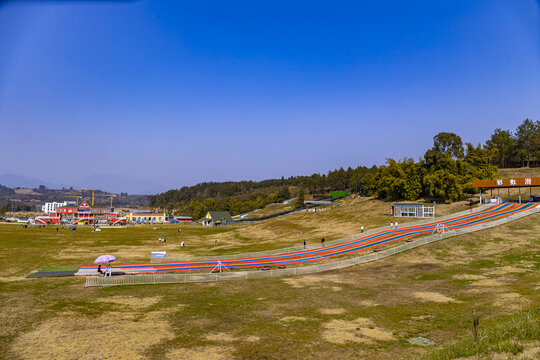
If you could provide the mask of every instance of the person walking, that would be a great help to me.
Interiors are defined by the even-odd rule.
[[[364,231],[364,227],[362,224],[361,229],[361,233],[365,232]]]
[[[304,239],[303,244],[305,250],[306,248],[306,242]]]
[[[184,241],[181,242],[181,247],[184,247]]]
[[[390,229],[394,229],[393,228],[394,225],[392,221],[390,224]]]
[[[396,221],[394,225],[395,229],[399,228],[398,227],[398,222]]]
[[[322,237],[321,242],[321,246],[324,247],[325,247],[325,239],[326,238]]]

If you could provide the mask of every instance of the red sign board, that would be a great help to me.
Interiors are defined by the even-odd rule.
[[[504,187],[502,188],[517,187],[523,187],[540,186],[540,177],[527,177],[525,178],[515,178],[505,179],[483,180],[478,180],[472,182],[473,187],[478,188],[499,188]]]

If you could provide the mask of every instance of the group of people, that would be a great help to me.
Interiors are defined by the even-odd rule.
[[[398,222],[396,221],[395,223],[391,222],[390,227],[390,229],[397,229],[398,227]]]
[[[160,238],[159,237],[158,242],[165,243],[166,243],[166,237],[162,237],[164,238]]]
[[[326,238],[322,237],[321,242],[321,247],[325,247],[325,239]],[[303,246],[305,250],[307,245],[306,242],[306,241],[304,238],[303,242]]]

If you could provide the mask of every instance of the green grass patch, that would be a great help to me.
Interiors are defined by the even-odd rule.
[[[48,272],[65,271],[72,271],[80,269],[77,267],[46,267],[41,269],[40,268],[39,272]]]
[[[419,358],[422,360],[447,360],[461,358],[466,358],[479,355],[487,359],[495,353],[508,353],[514,355],[521,353],[525,349],[524,345],[527,341],[540,340],[540,308],[527,311],[491,321],[484,327],[480,325],[476,338],[472,332],[460,338],[456,341],[433,351]]]
[[[470,332],[470,315],[473,308],[480,316],[482,332],[506,313],[518,311],[511,301],[529,306],[540,302],[537,289],[538,273],[539,215],[534,215],[517,221],[532,224],[532,229],[511,233],[507,225],[434,243],[381,260],[344,269],[311,275],[211,283],[172,284],[99,288],[84,288],[84,279],[79,277],[28,279],[22,277],[33,270],[59,271],[91,264],[99,254],[116,252],[120,262],[147,262],[152,250],[167,250],[167,257],[225,254],[266,250],[302,244],[302,239],[319,244],[323,235],[327,241],[357,232],[363,223],[367,230],[389,224],[388,203],[347,198],[342,206],[324,212],[292,215],[239,229],[192,226],[134,226],[123,229],[105,229],[97,233],[85,228],[72,232],[51,227],[28,230],[0,223],[0,265],[4,270],[0,283],[0,319],[4,325],[0,333],[0,358],[24,358],[11,345],[19,340],[34,351],[51,346],[48,358],[81,358],[80,346],[67,335],[54,350],[54,344],[35,331],[48,322],[83,320],[100,322],[100,336],[133,335],[130,327],[108,330],[108,319],[122,318],[158,324],[171,333],[159,343],[141,347],[140,354],[149,359],[173,358],[169,351],[177,349],[231,348],[231,352],[221,357],[244,359],[293,359],[410,358],[430,349],[409,344],[406,339],[419,335],[436,341],[443,347],[458,337]],[[354,321],[359,318],[369,319],[369,330],[382,329],[395,335],[395,341],[351,342],[342,344],[329,341],[324,336],[333,320]],[[493,351],[524,352],[527,346],[524,339],[510,337],[493,345]],[[479,275],[480,279],[505,278],[491,287],[478,285],[482,281],[457,275]],[[420,291],[452,298],[449,302],[425,299],[417,296]],[[234,339],[225,343],[208,339],[208,334],[228,333]],[[496,301],[504,293],[513,293],[508,303]],[[146,340],[142,331],[138,338],[131,337],[132,345]],[[121,348],[112,350],[111,356],[124,356]],[[85,327],[70,329],[76,335],[85,332]],[[156,238],[167,236],[167,244],[159,244]],[[514,273],[508,266],[527,270]],[[181,240],[186,240],[186,247],[180,248]],[[489,274],[496,269],[501,275]],[[259,340],[248,341],[253,336]]]

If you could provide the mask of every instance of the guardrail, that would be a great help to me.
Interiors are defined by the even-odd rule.
[[[540,212],[540,208],[536,207],[528,210],[486,223],[481,224],[457,230],[452,230],[442,233],[419,238],[411,242],[408,242],[382,251],[327,263],[299,267],[261,271],[248,271],[213,273],[160,274],[144,275],[128,275],[108,277],[90,276],[86,277],[86,287],[124,285],[163,284],[223,281],[276,277],[316,273],[326,271],[339,269],[377,260],[419,247],[433,242],[467,233],[478,231],[502,225],[520,218],[536,213]]]
[[[271,255],[285,254],[304,250],[303,245],[256,252],[226,255],[191,257],[178,257],[156,258],[149,260],[153,263],[170,262],[204,261],[220,260],[225,257],[232,260],[249,257],[261,257]],[[359,233],[347,237],[329,241],[325,241],[325,246],[339,245],[339,244],[358,239],[358,238],[372,235],[382,231],[390,230],[390,226],[386,226],[369,230]],[[471,214],[470,210],[458,212],[439,217],[399,224],[399,228],[422,225],[446,220],[455,217]],[[321,247],[319,243],[306,244],[306,250],[310,250],[317,249]],[[493,205],[482,205],[473,209],[473,213],[485,210]]]

